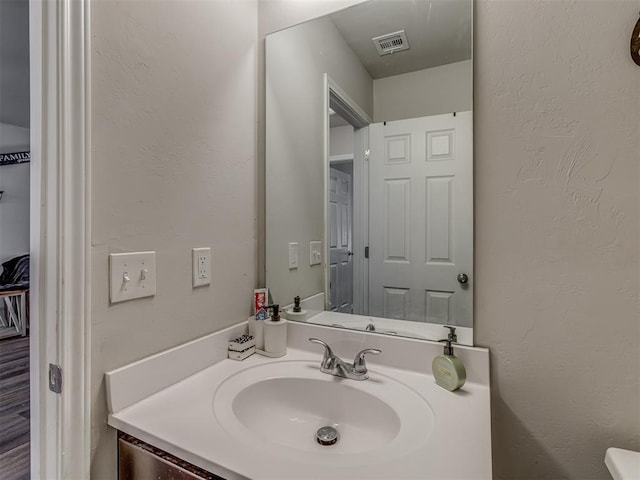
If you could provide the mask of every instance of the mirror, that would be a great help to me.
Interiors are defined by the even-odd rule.
[[[472,0],[371,0],[272,34],[266,37],[266,283],[275,301],[288,306],[299,295],[304,313],[285,316],[315,323],[435,340],[446,335],[443,325],[456,326],[459,343],[473,344],[473,136]]]

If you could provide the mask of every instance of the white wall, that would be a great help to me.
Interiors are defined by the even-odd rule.
[[[258,163],[257,167],[258,183],[258,281],[261,286],[266,285],[266,248],[265,225],[266,220],[265,197],[266,176],[265,159],[265,35],[334,11],[360,3],[367,0],[307,0],[303,1],[281,0],[258,0],[259,9],[258,22],[258,132],[257,153]]]
[[[295,296],[308,297],[324,290],[324,272],[321,265],[309,266],[309,241],[324,241],[325,144],[323,119],[326,106],[324,79],[325,72],[369,115],[373,116],[372,80],[353,52],[340,35],[330,19],[299,25],[285,32],[275,33],[267,38],[266,49],[267,66],[266,75],[266,157],[278,160],[267,165],[266,174],[266,202],[270,205],[278,205],[278,209],[269,209],[266,213],[266,240],[268,252],[266,259],[266,280],[275,301],[284,304],[292,302]],[[299,267],[291,271],[288,267],[288,245],[291,241],[299,243]]]
[[[639,207],[640,98],[637,93],[638,69],[630,59],[628,48],[629,36],[638,15],[636,1],[551,2],[511,2],[487,0],[475,3],[475,107],[475,333],[477,343],[491,348],[494,476],[498,479],[608,478],[603,461],[605,449],[611,445],[640,450],[640,390],[638,290],[639,284]],[[281,0],[277,5],[284,18],[289,8],[301,11],[303,2]],[[270,18],[278,17],[278,9],[271,9]]]
[[[339,155],[354,154],[354,128],[350,125],[345,125],[347,126],[334,127],[330,129],[330,155]]]
[[[9,153],[21,151],[29,151],[30,139],[29,137],[30,133],[29,128],[7,123],[0,122],[0,153]]]
[[[0,191],[4,191],[0,204],[0,264],[16,256],[29,253],[29,187],[30,173],[29,163],[0,166]],[[0,274],[2,269],[0,266]]]
[[[299,24],[307,21],[363,2],[368,0],[258,0],[259,6],[259,39],[261,43],[267,34]]]
[[[5,191],[0,202],[0,263],[19,255],[29,253],[29,229],[30,163],[0,166],[0,191]],[[0,123],[0,153],[9,153],[29,150],[29,129],[5,123]]]
[[[374,121],[379,122],[413,118],[462,111],[469,111],[473,109],[473,60],[468,60],[413,72],[374,80]]]
[[[0,122],[29,128],[29,0],[0,0]]]
[[[257,0],[221,0],[210,2],[144,2],[116,1],[92,2],[92,132],[92,255],[91,259],[92,325],[92,479],[116,479],[115,432],[107,427],[103,372],[243,320],[251,313],[252,290],[256,285],[256,164]],[[157,251],[157,293],[155,297],[108,305],[108,254],[113,252],[149,250]],[[195,289],[191,287],[191,247],[212,246],[213,285]]]

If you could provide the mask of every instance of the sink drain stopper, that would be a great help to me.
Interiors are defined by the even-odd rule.
[[[338,440],[338,434],[337,430],[333,427],[329,426],[324,426],[319,429],[316,433],[316,440],[320,445],[327,446],[334,445]]]

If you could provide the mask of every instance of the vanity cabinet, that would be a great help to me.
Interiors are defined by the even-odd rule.
[[[467,370],[467,381],[459,392],[449,392],[436,384],[426,361],[442,353],[441,344],[318,326],[300,322],[288,322],[286,359],[253,355],[241,362],[227,359],[228,341],[247,332],[245,322],[106,373],[110,426],[119,431],[120,479],[222,479],[231,480],[264,479],[293,480],[377,479],[492,479],[489,353],[487,349],[460,346],[455,349]],[[338,345],[344,358],[353,358],[363,346],[383,350],[379,363],[370,362],[368,381],[342,380],[321,371],[322,355],[308,338],[320,338],[330,345]],[[321,427],[338,423],[339,442],[327,448],[317,444],[315,434]],[[336,409],[335,405],[358,405],[350,409]]]
[[[146,480],[152,478],[156,480],[224,480],[224,479],[178,458],[123,432],[119,432],[118,439],[118,460],[119,480]]]

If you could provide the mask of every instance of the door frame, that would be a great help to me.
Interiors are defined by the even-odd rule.
[[[355,144],[353,166],[353,176],[358,179],[354,181],[353,208],[354,212],[353,221],[353,234],[352,245],[358,245],[357,249],[353,247],[354,255],[353,269],[354,287],[354,309],[361,315],[369,315],[369,259],[365,257],[365,247],[369,247],[369,126],[354,129],[354,140]]]
[[[323,265],[325,301],[325,310],[329,310],[329,283],[330,279],[329,264],[329,234],[327,226],[329,221],[329,187],[328,182],[330,163],[330,120],[329,109],[332,102],[337,105],[336,111],[354,127],[353,193],[353,228],[352,247],[354,254],[353,258],[354,284],[353,296],[354,308],[359,314],[367,314],[362,309],[363,304],[368,309],[368,263],[364,255],[364,248],[368,243],[368,127],[373,122],[372,118],[325,72],[324,77],[324,132],[324,149],[323,153],[324,167],[323,171],[324,197],[324,214]]]
[[[31,192],[30,220],[31,282],[30,288],[31,304],[30,314],[31,332],[30,361],[31,381],[31,479],[63,478],[88,479],[90,468],[90,374],[91,370],[90,289],[90,114],[90,21],[89,0],[30,0],[29,11],[30,40]],[[58,395],[49,390],[49,364],[59,365],[63,374],[62,392]]]

